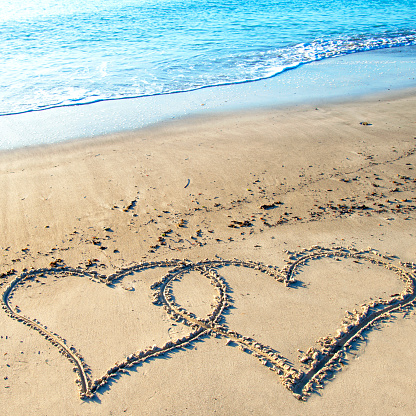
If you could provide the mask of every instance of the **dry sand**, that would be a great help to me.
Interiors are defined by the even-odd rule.
[[[171,319],[160,304],[154,304],[152,286],[170,269],[158,267],[133,270],[138,262],[188,258],[193,262],[234,258],[275,266],[274,272],[281,270],[291,254],[315,245],[335,251],[337,247],[369,251],[368,255],[414,274],[416,258],[416,89],[352,102],[211,116],[174,121],[130,133],[0,153],[0,234],[2,291],[25,270],[35,270],[33,278],[17,288],[8,304],[64,339],[79,352],[91,369],[92,381],[136,351],[188,336],[192,328]],[[4,313],[0,313],[0,401],[4,415],[137,415],[209,415],[213,414],[310,415],[414,415],[416,318],[411,308],[368,330],[360,342],[354,342],[335,373],[329,374],[322,390],[314,391],[307,401],[299,401],[281,383],[281,377],[232,340],[216,332],[134,366],[105,385],[89,400],[80,400],[73,365],[41,334]],[[226,283],[229,308],[222,314],[223,327],[270,347],[297,369],[302,369],[299,350],[306,352],[320,337],[335,336],[347,312],[379,298],[389,299],[407,288],[394,270],[357,259],[333,256],[306,261],[293,277],[298,281],[288,286],[259,270],[231,265],[215,267]],[[200,318],[209,316],[217,289],[198,270],[188,270],[170,287],[176,303]],[[107,286],[101,280],[131,266],[131,273]],[[75,273],[39,271],[57,265],[79,270]],[[90,280],[86,273],[98,272],[98,277]]]

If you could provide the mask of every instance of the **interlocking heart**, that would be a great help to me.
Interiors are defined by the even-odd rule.
[[[177,259],[157,262],[143,262],[120,271],[107,277],[91,271],[61,266],[35,270],[23,273],[10,283],[2,295],[2,307],[8,315],[37,331],[55,346],[72,362],[77,373],[81,399],[90,398],[111,379],[133,366],[190,344],[199,339],[213,335],[225,337],[228,342],[258,358],[260,362],[278,375],[283,385],[289,389],[298,399],[305,400],[316,387],[320,387],[329,372],[336,371],[338,365],[349,346],[375,323],[389,317],[392,312],[413,307],[415,302],[415,275],[404,268],[393,265],[388,257],[381,256],[374,251],[359,251],[352,248],[346,249],[341,247],[331,248],[314,246],[291,256],[286,266],[282,269],[250,261],[214,259],[195,262]],[[303,370],[296,368],[290,361],[272,347],[265,345],[254,339],[243,335],[221,323],[224,313],[231,301],[228,284],[218,271],[226,266],[236,266],[253,269],[270,276],[278,282],[287,286],[296,285],[295,274],[300,271],[301,266],[312,260],[321,259],[327,257],[338,259],[350,258],[357,262],[368,262],[391,270],[403,283],[403,290],[385,299],[380,299],[363,304],[359,311],[348,312],[335,335],[319,338],[318,347],[312,347],[299,358]],[[90,370],[84,360],[74,347],[68,345],[64,338],[48,329],[36,319],[27,317],[16,307],[12,306],[10,300],[15,292],[26,282],[36,280],[39,275],[84,276],[97,280],[108,285],[120,281],[128,275],[159,267],[170,269],[165,275],[151,286],[153,293],[153,303],[162,307],[171,320],[181,323],[191,329],[187,334],[175,340],[131,353],[122,361],[109,368],[103,376],[94,380],[90,379]],[[190,271],[198,272],[207,277],[217,292],[210,312],[205,318],[201,318],[177,303],[172,283],[179,280]]]

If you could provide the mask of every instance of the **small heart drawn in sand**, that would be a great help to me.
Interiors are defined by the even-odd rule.
[[[305,400],[315,388],[320,387],[328,373],[335,370],[349,346],[358,339],[374,324],[389,317],[392,312],[414,307],[415,297],[415,275],[401,267],[393,265],[388,258],[371,251],[359,251],[352,248],[328,248],[315,246],[292,255],[287,265],[282,269],[251,261],[214,259],[195,262],[177,259],[155,262],[144,262],[122,270],[107,277],[81,269],[74,269],[65,266],[31,271],[23,273],[10,283],[2,295],[2,307],[8,315],[37,331],[55,346],[72,362],[77,373],[81,399],[91,397],[110,380],[138,364],[179,349],[207,336],[220,336],[227,339],[227,344],[232,343],[259,359],[261,363],[279,376],[281,383],[293,393],[296,398]],[[360,310],[349,311],[340,326],[335,335],[325,336],[319,339],[320,348],[312,347],[299,358],[304,369],[297,368],[284,356],[273,348],[234,330],[221,323],[224,313],[230,305],[229,287],[225,278],[219,275],[218,269],[227,266],[238,266],[242,268],[254,269],[271,277],[277,282],[289,286],[297,285],[296,275],[307,262],[330,257],[334,259],[352,259],[357,262],[374,264],[392,271],[403,283],[404,287],[402,291],[387,298],[362,304]],[[153,303],[163,308],[169,318],[190,328],[189,332],[174,340],[133,352],[124,359],[108,369],[104,375],[94,380],[90,375],[91,371],[75,347],[71,346],[59,335],[48,329],[36,319],[27,317],[16,307],[12,306],[10,300],[19,287],[40,275],[50,275],[54,274],[84,276],[110,285],[122,280],[127,275],[161,267],[170,269],[165,275],[151,286],[153,293]],[[216,290],[216,294],[211,310],[206,317],[202,318],[187,310],[176,301],[172,283],[191,271],[198,272],[210,281]]]

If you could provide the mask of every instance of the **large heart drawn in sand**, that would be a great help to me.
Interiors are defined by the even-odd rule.
[[[155,262],[144,262],[122,270],[107,277],[86,270],[70,268],[66,266],[35,270],[23,273],[10,283],[2,295],[2,307],[8,315],[37,331],[55,346],[72,362],[77,373],[81,398],[89,398],[110,380],[124,372],[131,367],[155,357],[161,356],[190,344],[198,339],[212,335],[224,337],[244,351],[259,359],[261,363],[279,376],[281,383],[299,399],[305,400],[315,387],[320,387],[328,372],[336,370],[339,362],[351,344],[378,321],[389,318],[391,312],[413,307],[415,300],[415,275],[403,268],[393,265],[388,258],[379,255],[373,251],[359,251],[352,248],[328,248],[314,246],[291,256],[287,265],[282,269],[251,261],[214,259],[195,262],[177,259]],[[296,368],[289,360],[271,346],[265,345],[254,339],[241,334],[221,323],[222,318],[230,303],[229,288],[226,280],[218,274],[218,269],[225,266],[236,266],[253,269],[268,275],[276,281],[287,286],[296,285],[295,275],[300,272],[301,266],[312,260],[317,260],[329,257],[337,259],[349,258],[362,262],[368,262],[392,271],[405,284],[402,291],[387,298],[362,304],[360,310],[347,313],[335,335],[325,336],[319,339],[319,347],[312,347],[299,358],[304,369]],[[158,267],[169,268],[169,272],[151,286],[153,293],[153,303],[162,307],[171,320],[180,322],[190,328],[188,332],[180,338],[134,352],[108,369],[104,375],[94,380],[90,376],[90,369],[74,346],[69,346],[64,338],[48,329],[36,319],[27,317],[18,309],[11,306],[10,300],[16,290],[28,280],[40,275],[51,275],[55,274],[83,276],[97,280],[108,285],[113,284],[132,273]],[[210,313],[205,318],[200,318],[177,303],[172,284],[190,271],[196,271],[208,278],[217,291]]]

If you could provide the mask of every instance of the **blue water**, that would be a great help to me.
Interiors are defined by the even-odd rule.
[[[19,0],[0,0],[0,115],[19,113],[55,107],[99,101],[191,90],[210,86],[245,82],[276,76],[286,70],[295,69],[306,63],[354,52],[383,48],[416,44],[416,8],[413,0],[209,0]]]

